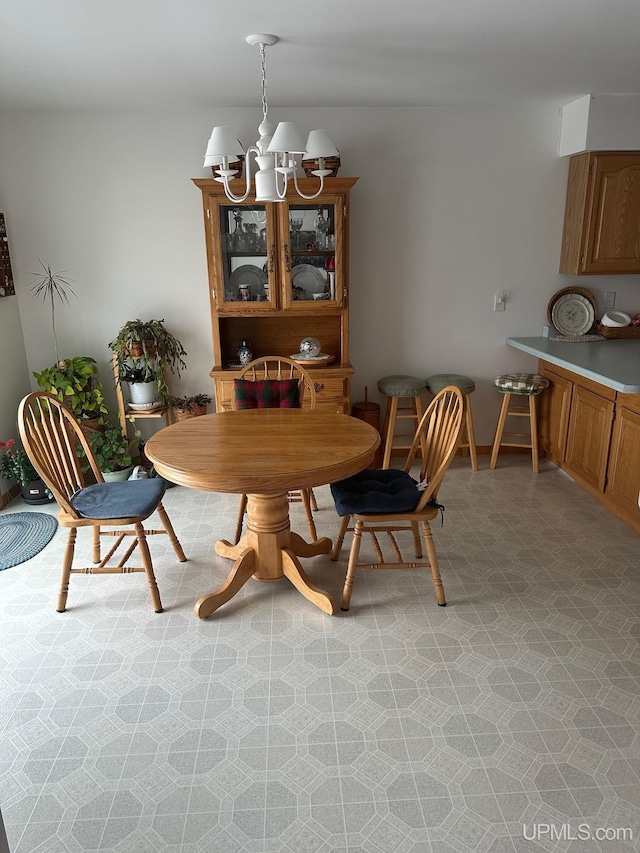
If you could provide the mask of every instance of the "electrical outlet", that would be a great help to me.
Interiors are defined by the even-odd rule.
[[[605,308],[610,309],[615,308],[616,292],[605,292],[604,297]]]
[[[494,312],[504,312],[506,309],[506,294],[504,290],[500,290],[495,294],[494,299]]]

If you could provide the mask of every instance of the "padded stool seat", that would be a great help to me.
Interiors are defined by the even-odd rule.
[[[504,395],[493,444],[489,469],[495,469],[498,455],[501,447],[511,447],[530,448],[532,452],[532,471],[537,474],[539,470],[538,464],[539,460],[538,443],[536,397],[548,387],[549,383],[545,377],[538,374],[518,373],[509,373],[496,377],[495,384],[498,390]],[[518,437],[526,437],[528,433],[505,433],[504,428],[507,416],[520,417],[528,417],[530,425],[530,443],[516,442],[502,442],[503,436]],[[528,398],[528,407],[521,403],[514,405],[511,401],[512,396]]]
[[[426,389],[426,380],[408,375],[389,375],[378,381],[378,388],[380,392],[390,397],[411,397],[423,393]]]
[[[467,376],[458,374],[443,373],[434,375],[427,378],[426,382],[428,390],[435,395],[447,386],[452,385],[459,388],[465,394],[470,394],[475,390],[476,384],[474,380]]]
[[[378,381],[378,388],[380,392],[388,397],[382,432],[384,444],[383,470],[389,467],[392,450],[409,450],[415,429],[422,417],[423,411],[420,395],[426,391],[426,380],[414,376],[401,374],[397,374],[384,377]],[[415,421],[414,429],[409,437],[409,444],[400,444],[394,443],[394,436],[397,419],[410,419]],[[399,406],[400,398],[411,398],[411,406]],[[424,458],[424,439],[421,443]]]
[[[504,393],[524,395],[537,395],[547,388],[549,384],[548,380],[544,377],[538,374],[518,373],[510,373],[499,376],[495,379],[495,384],[499,391]]]
[[[435,396],[446,387],[451,385],[460,389],[464,396],[465,413],[459,448],[468,448],[473,472],[478,470],[477,452],[472,414],[470,395],[476,388],[476,382],[466,375],[444,373],[430,376],[426,380],[427,389]]]

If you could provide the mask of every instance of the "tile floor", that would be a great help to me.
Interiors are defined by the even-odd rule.
[[[350,612],[326,617],[285,582],[266,585],[250,582],[238,596],[205,622],[193,617],[193,603],[224,580],[230,563],[214,555],[214,541],[233,530],[237,498],[178,488],[167,491],[166,504],[190,561],[179,565],[164,537],[151,542],[165,613],[153,614],[143,576],[72,577],[68,612],[55,613],[63,531],[35,559],[0,574],[0,802],[12,853],[103,851],[113,853],[416,853],[550,851],[627,851],[640,849],[640,538],[547,462],[535,477],[525,456],[501,459],[497,471],[470,472],[467,460],[456,460],[440,493],[446,505],[444,528],[434,528],[449,607],[437,608],[430,579],[424,572],[363,572],[357,577]],[[339,564],[325,556],[304,561],[315,583],[339,595],[346,565],[346,550]],[[327,488],[318,489],[318,533],[333,536],[338,525]],[[584,841],[584,832],[616,834],[618,841]],[[295,528],[306,533],[300,504],[291,506]],[[17,500],[4,512],[25,509]]]

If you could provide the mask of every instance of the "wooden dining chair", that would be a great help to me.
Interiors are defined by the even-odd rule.
[[[293,359],[282,356],[266,356],[254,360],[243,368],[234,384],[234,400],[236,409],[245,408],[301,408],[305,402],[307,408],[314,409],[316,404],[316,393],[313,380],[306,370]],[[303,489],[289,492],[289,502],[302,501],[312,541],[317,541],[317,533],[312,511],[318,509],[312,489]],[[247,495],[243,494],[240,500],[236,525],[234,544],[238,543],[241,537],[247,504]]]
[[[186,558],[161,501],[166,487],[165,480],[158,478],[105,483],[86,437],[70,410],[48,392],[34,392],[25,397],[20,404],[18,412],[18,427],[25,451],[37,472],[54,496],[60,508],[58,519],[61,526],[70,528],[63,560],[61,585],[57,603],[58,612],[65,611],[71,574],[107,574],[145,572],[155,613],[163,611],[147,540],[148,535],[167,534],[180,563]],[[85,568],[73,568],[77,528],[90,527],[92,531],[92,559],[96,565]],[[163,530],[145,529],[143,523],[155,511],[159,515]],[[100,537],[112,537],[116,540],[105,557],[101,559]],[[140,551],[142,566],[128,566],[127,562],[137,546]],[[82,468],[87,462],[97,482],[87,486]],[[120,545],[126,542],[131,539],[116,565],[110,564]],[[86,459],[78,458],[78,448],[82,448]]]
[[[335,561],[339,558],[346,533],[352,531],[353,537],[342,597],[342,609],[348,611],[356,569],[411,568],[430,566],[438,605],[445,606],[446,601],[430,524],[442,508],[437,502],[438,492],[445,474],[456,452],[463,422],[464,397],[460,388],[448,386],[437,394],[425,412],[416,430],[404,469],[368,469],[330,486],[338,514],[343,520],[330,558]],[[409,561],[404,558],[394,533],[405,531],[411,532],[416,561]],[[370,533],[377,560],[373,562],[358,563],[363,533]],[[386,533],[396,562],[386,561],[376,533]],[[410,474],[410,469],[423,446],[425,450],[417,482]],[[428,559],[420,562],[423,555],[420,537],[421,526]]]

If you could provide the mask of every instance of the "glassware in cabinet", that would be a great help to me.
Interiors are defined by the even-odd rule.
[[[336,262],[336,253],[343,248],[343,207],[338,196],[323,196],[321,200],[299,204],[291,201],[281,213],[280,224],[281,234],[288,235],[288,241],[283,240],[282,249],[283,253],[282,266],[284,277],[282,286],[283,307],[295,310],[307,307],[309,303],[322,307],[342,305],[343,299],[343,281],[339,272],[340,264]]]
[[[215,295],[223,311],[267,310],[274,305],[275,257],[276,237],[274,233],[274,218],[264,205],[248,204],[240,205],[216,203],[210,218],[214,220],[212,242],[214,250],[219,252],[218,276],[214,283]]]

